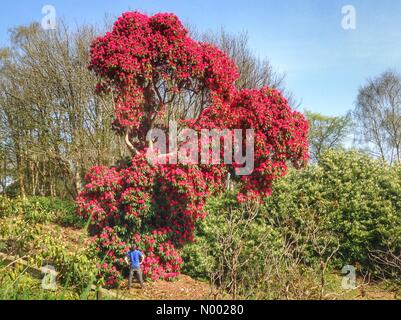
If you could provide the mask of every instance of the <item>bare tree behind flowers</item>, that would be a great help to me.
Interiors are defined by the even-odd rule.
[[[396,251],[390,248],[385,250],[373,250],[369,253],[369,257],[374,267],[376,272],[376,276],[382,278],[383,280],[390,279],[397,281],[400,286],[401,282],[401,250]]]
[[[249,43],[248,35],[244,33],[237,35],[233,35],[226,32],[223,29],[219,32],[212,32],[201,34],[194,25],[186,26],[190,31],[191,37],[200,41],[213,44],[228,55],[234,62],[238,68],[240,76],[236,83],[238,89],[270,87],[280,89],[288,101],[291,107],[299,107],[292,94],[285,88],[284,80],[286,76],[276,71],[267,59],[264,60],[257,58],[250,48]],[[156,120],[156,123],[160,126],[166,125],[165,121],[180,119],[196,118],[204,108],[204,105],[208,98],[208,92],[195,92],[189,91],[177,96],[173,95],[174,103],[170,107],[165,118]],[[159,86],[162,92],[163,86]],[[181,127],[177,129],[181,132]],[[167,100],[170,97],[166,96]]]
[[[113,115],[113,106],[112,97],[99,97],[94,92],[98,79],[87,69],[89,58],[89,46],[96,34],[96,30],[89,26],[82,26],[72,33],[61,20],[57,30],[45,31],[36,24],[16,28],[11,31],[11,45],[1,57],[0,74],[0,112],[2,127],[8,146],[6,157],[7,166],[12,166],[15,170],[15,177],[11,177],[17,182],[21,196],[30,195],[74,196],[80,191],[84,174],[90,165],[110,165],[124,154],[111,129],[111,123]],[[2,168],[1,173],[2,177],[9,175]]]
[[[297,222],[293,217],[268,217],[266,222],[276,230],[281,230],[282,237],[282,241],[278,252],[270,251],[265,252],[265,261],[262,269],[253,271],[256,273],[254,277],[260,279],[256,292],[259,297],[263,299],[328,299],[330,295],[325,293],[326,284],[325,279],[330,263],[339,249],[339,243],[331,231],[324,227],[320,217],[312,210],[302,213],[302,220]],[[315,257],[310,262],[310,257]]]
[[[213,248],[209,248],[213,254],[210,265],[209,274],[211,281],[212,296],[216,298],[228,294],[234,299],[240,298],[273,299],[325,299],[330,297],[325,291],[326,284],[325,279],[331,261],[337,252],[339,247],[338,241],[329,230],[323,228],[323,225],[318,217],[308,212],[308,219],[302,219],[302,223],[291,217],[273,217],[268,214],[264,218],[259,204],[247,204],[223,210],[208,232],[213,233]]]
[[[229,208],[223,217],[224,222],[222,225],[225,227],[216,229],[215,239],[217,240],[218,255],[214,265],[210,268],[209,273],[211,284],[211,292],[214,297],[220,296],[224,293],[230,294],[233,299],[237,299],[239,295],[243,293],[244,273],[242,271],[252,258],[261,249],[268,234],[262,234],[259,244],[247,255],[244,258],[244,252],[246,248],[248,236],[246,232],[250,230],[250,225],[256,220],[259,210],[258,204],[251,203],[247,203],[239,208]]]
[[[285,88],[285,74],[281,73],[274,69],[274,68],[268,59],[260,59],[254,54],[250,48],[248,34],[244,32],[237,35],[230,34],[223,29],[219,32],[209,32],[197,37],[202,39],[204,41],[215,45],[230,56],[234,61],[238,67],[240,77],[236,84],[239,89],[252,88],[260,88],[268,86],[272,88],[280,89],[293,108],[297,107],[297,103],[292,93]],[[197,34],[196,30],[191,32]]]
[[[368,83],[359,90],[354,116],[359,126],[361,139],[368,144],[368,148],[371,153],[378,156],[384,160],[388,160],[390,164],[396,161],[401,162],[401,80],[400,75],[392,71],[387,71],[378,77],[368,81]]]

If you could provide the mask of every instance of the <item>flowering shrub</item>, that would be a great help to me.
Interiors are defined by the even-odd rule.
[[[85,219],[91,218],[92,230],[96,235],[94,240],[95,250],[101,261],[100,270],[107,286],[112,286],[118,283],[121,278],[119,274],[124,268],[124,258],[129,250],[129,246],[136,242],[144,252],[146,257],[143,264],[145,277],[155,280],[161,278],[170,279],[178,275],[182,261],[178,250],[186,243],[192,240],[196,221],[204,216],[203,208],[208,194],[206,182],[201,171],[195,166],[190,167],[150,166],[146,159],[145,155],[141,154],[133,157],[131,164],[127,166],[114,167],[109,169],[103,167],[93,168],[86,176],[87,186],[77,199],[78,207],[78,213]]]
[[[250,175],[241,176],[241,191],[238,195],[238,199],[242,201],[253,198],[257,198],[271,194],[272,181],[285,175],[288,168],[287,164],[289,161],[298,168],[305,164],[308,158],[307,152],[308,148],[307,138],[308,132],[308,123],[300,113],[291,110],[285,98],[277,90],[266,88],[259,90],[253,90],[249,89],[238,92],[230,104],[220,104],[205,110],[200,118],[196,120],[196,129],[204,128],[253,129],[255,133],[254,149],[254,172]],[[234,162],[233,167],[241,166]]]
[[[162,113],[167,103],[173,103],[172,98],[183,92],[207,92],[217,100],[227,99],[235,90],[234,83],[238,76],[237,68],[229,57],[212,45],[197,42],[188,37],[188,32],[174,14],[157,14],[151,17],[137,12],[126,12],[115,23],[112,31],[94,41],[91,48],[91,57],[90,68],[103,78],[103,82],[97,86],[98,92],[107,92],[111,90],[115,93],[116,99],[115,109],[116,113],[115,127],[121,129],[133,128],[140,144],[145,138],[157,113]],[[161,99],[161,95],[170,97],[168,101]]]
[[[264,197],[270,194],[273,180],[286,174],[288,161],[298,167],[307,160],[307,123],[303,116],[291,110],[285,98],[276,90],[268,89],[238,91],[234,85],[239,76],[237,67],[227,55],[210,44],[194,41],[176,16],[172,14],[159,14],[149,16],[136,12],[126,12],[116,21],[111,31],[93,41],[91,48],[90,68],[102,79],[95,90],[100,94],[112,92],[115,99],[115,119],[113,126],[117,134],[125,135],[125,140],[133,155],[131,163],[110,168],[102,167],[91,168],[86,177],[87,184],[77,200],[79,216],[91,218],[92,230],[96,236],[97,250],[105,262],[101,267],[109,285],[116,283],[119,277],[117,273],[123,268],[121,260],[129,245],[139,243],[145,252],[144,274],[151,279],[171,278],[179,274],[181,262],[179,251],[185,244],[193,240],[196,221],[205,217],[204,207],[208,196],[222,190],[227,175],[241,164],[226,165],[221,163],[216,165],[148,164],[145,155],[148,148],[146,134],[157,125],[163,127],[168,119],[173,118],[193,129],[255,129],[255,171],[250,175],[235,179],[238,186],[238,201]]]
[[[169,238],[169,230],[167,229],[154,230],[150,235],[142,236],[138,234],[133,237],[140,247],[144,249],[147,254],[143,264],[143,271],[145,276],[149,275],[152,280],[156,280],[162,278],[168,280],[179,275],[182,259],[180,254],[168,238]]]
[[[95,255],[100,258],[100,262],[98,266],[100,272],[97,276],[103,278],[106,286],[110,287],[115,285],[122,279],[120,271],[122,270],[125,264],[124,259],[128,252],[129,248],[125,242],[121,240],[116,231],[110,227],[105,227],[99,235],[94,238],[93,247],[95,251]]]

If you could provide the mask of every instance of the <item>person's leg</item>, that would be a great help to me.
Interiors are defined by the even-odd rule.
[[[144,287],[143,282],[142,272],[141,269],[136,269],[136,273],[138,281],[140,284],[141,288],[143,288]]]
[[[128,285],[128,289],[129,289],[131,288],[133,275],[134,270],[131,266],[130,269],[129,276]]]

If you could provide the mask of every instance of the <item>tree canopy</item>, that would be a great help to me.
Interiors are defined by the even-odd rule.
[[[97,250],[106,258],[105,272],[111,285],[116,281],[126,246],[136,242],[146,248],[145,273],[154,278],[175,276],[179,271],[180,257],[176,250],[193,240],[196,221],[205,216],[204,208],[208,195],[223,192],[227,175],[240,165],[239,163],[189,164],[178,163],[172,164],[148,163],[145,152],[152,147],[152,140],[145,139],[152,128],[166,128],[172,120],[177,121],[180,128],[187,127],[199,133],[203,129],[254,131],[252,143],[254,162],[254,170],[247,175],[234,178],[238,201],[260,200],[269,195],[274,180],[285,175],[290,164],[300,168],[308,158],[308,124],[303,115],[291,109],[288,102],[278,90],[267,87],[240,90],[235,85],[239,75],[237,67],[227,54],[210,44],[193,40],[178,18],[172,14],[158,14],[150,16],[137,12],[126,12],[116,21],[111,31],[92,41],[90,67],[101,79],[97,87],[100,94],[113,93],[115,115],[114,128],[116,133],[123,136],[133,156],[131,162],[113,167],[94,167],[88,173],[86,186],[77,199],[81,216],[91,217],[94,232],[99,238]],[[244,147],[246,140],[242,139],[234,148]],[[233,139],[232,131],[228,138]]]

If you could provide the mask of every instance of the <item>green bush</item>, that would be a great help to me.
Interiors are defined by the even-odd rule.
[[[183,272],[193,277],[210,280],[214,293],[221,297],[228,294],[233,298],[273,299],[318,298],[320,293],[317,264],[302,264],[308,256],[302,238],[290,238],[294,235],[293,224],[278,225],[266,215],[264,206],[257,203],[238,203],[234,192],[228,192],[219,197],[209,199],[206,208],[208,214],[204,220],[197,225],[197,234],[194,243],[184,247],[183,252],[184,261]]]
[[[52,197],[41,197],[36,196],[32,197],[29,197],[29,202],[33,202],[38,204],[46,212],[51,212],[56,217],[54,221],[64,226],[75,227],[80,228],[84,226],[85,222],[80,216],[76,214],[76,206],[74,201],[61,199]]]
[[[193,277],[211,280],[214,274],[220,272],[219,284],[233,282],[228,278],[233,271],[232,262],[241,266],[236,272],[236,281],[241,285],[241,294],[256,297],[282,298],[321,297],[320,291],[322,275],[333,268],[340,270],[344,265],[354,265],[360,271],[375,271],[375,265],[370,256],[371,251],[379,250],[399,253],[401,248],[401,166],[391,167],[362,153],[348,151],[327,151],[321,158],[319,162],[299,171],[291,170],[287,176],[275,182],[272,195],[263,202],[256,217],[248,221],[252,208],[236,202],[234,193],[227,193],[219,197],[209,199],[206,209],[208,214],[204,220],[198,223],[195,242],[183,248],[184,263],[183,272]],[[263,278],[263,285],[259,285],[252,277]],[[322,262],[328,265],[322,270]],[[281,291],[287,286],[288,292]]]
[[[28,274],[26,268],[21,265],[10,267],[0,261],[0,268],[2,271],[0,274],[0,300],[67,300],[90,299],[95,299],[95,293],[93,292],[84,297],[77,291],[63,285],[58,284],[54,290],[47,290],[42,288],[42,280],[39,278],[35,278]]]
[[[2,217],[19,216],[24,216],[25,219],[33,223],[46,223],[50,222],[55,221],[57,216],[58,212],[50,210],[39,201],[38,202],[38,198],[20,199],[22,198],[9,199],[1,196],[0,201],[0,207],[2,211],[1,215]]]
[[[317,216],[325,229],[331,231],[340,240],[340,249],[336,257],[336,261],[339,267],[349,264],[369,269],[369,251],[389,248],[394,249],[401,248],[401,172],[399,167],[391,167],[366,155],[357,152],[329,151],[322,156],[318,164],[310,166],[302,171],[292,171],[284,178],[275,184],[272,197],[266,200],[266,215],[280,221],[291,220],[298,224],[301,229],[310,215]]]
[[[45,223],[54,222],[66,226],[81,228],[85,225],[85,221],[75,213],[75,203],[72,201],[49,197],[32,196],[26,199],[17,198],[11,199],[0,195],[0,217],[23,215],[25,219],[33,223]]]
[[[65,200],[53,197],[33,196],[28,197],[29,201],[30,202],[34,202],[40,205],[42,209],[47,211],[50,212],[60,213],[64,214],[73,212],[75,208],[75,206],[74,202],[69,200]]]
[[[55,239],[51,236],[45,234],[41,236],[41,246],[43,250],[32,258],[31,262],[36,265],[41,266],[49,264],[55,267],[56,271],[60,274],[59,279],[62,283],[75,287],[79,290],[83,290],[96,282],[97,266],[98,263],[96,259],[93,259],[88,247],[83,246],[77,250],[73,252],[68,251],[64,244],[59,239]]]
[[[273,252],[280,254],[281,240],[280,234],[263,222],[263,217],[258,214],[259,206],[248,206],[245,204],[238,204],[235,193],[226,193],[219,197],[209,199],[206,208],[207,214],[206,218],[197,224],[197,235],[194,243],[184,247],[183,252],[184,263],[183,272],[193,277],[203,279],[210,279],[210,277],[220,271],[219,277],[225,277],[229,275],[224,270],[224,264],[229,260],[236,264],[243,265],[238,271],[238,276],[243,282],[247,282],[245,278],[250,276],[249,269],[256,268],[263,263],[266,251]]]
[[[37,197],[31,197],[27,199],[19,199],[21,198],[9,199],[4,197],[0,197],[0,251],[10,255],[23,257],[28,256],[29,263],[33,266],[40,267],[47,264],[53,265],[60,274],[60,280],[62,284],[67,283],[79,290],[83,290],[89,285],[95,283],[96,267],[97,261],[91,257],[88,247],[83,243],[73,250],[67,248],[62,237],[57,231],[54,226],[49,226],[48,223],[65,224],[65,220],[71,223],[69,225],[78,226],[77,220],[80,224],[84,223],[71,217],[75,214],[75,208],[72,202],[53,198]]]

